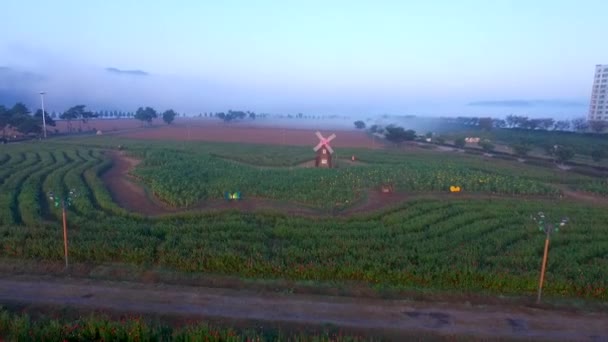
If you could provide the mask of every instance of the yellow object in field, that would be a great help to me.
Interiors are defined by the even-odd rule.
[[[450,192],[461,192],[461,187],[459,186],[450,186]]]

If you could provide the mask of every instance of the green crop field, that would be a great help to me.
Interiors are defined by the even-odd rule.
[[[571,219],[569,225],[553,237],[545,291],[548,296],[583,297],[608,300],[608,211],[602,206],[559,199],[559,185],[574,187],[598,187],[600,179],[499,160],[487,160],[474,156],[419,150],[340,150],[342,156],[358,155],[359,165],[351,165],[343,161],[337,169],[327,170],[298,168],[298,164],[311,158],[310,148],[125,140],[93,137],[1,146],[0,152],[0,257],[5,259],[62,261],[63,253],[60,213],[46,197],[49,190],[61,195],[74,188],[79,195],[68,209],[71,263],[122,263],[143,267],[160,267],[176,271],[235,276],[250,279],[309,281],[321,283],[360,283],[375,287],[410,290],[421,289],[462,292],[483,291],[492,294],[530,294],[535,292],[544,238],[529,216],[542,210],[557,221],[564,215]],[[106,150],[124,145],[126,152],[144,160],[132,173],[162,200],[177,207],[191,206],[205,200],[221,198],[223,191],[242,191],[245,197],[272,199],[315,208],[344,208],[364,200],[365,193],[385,182],[393,182],[398,192],[436,194],[433,198],[408,201],[386,210],[343,217],[321,216],[317,218],[288,215],[280,212],[192,211],[153,218],[127,212],[115,203],[100,176],[113,165]],[[446,193],[450,185],[461,185],[466,193],[503,194],[491,199],[458,199]]]
[[[319,332],[283,332],[271,329],[251,329],[237,330],[217,327],[200,322],[176,328],[158,322],[148,321],[140,317],[130,317],[119,320],[100,315],[93,315],[72,320],[43,317],[33,318],[26,314],[14,314],[0,307],[0,335],[10,341],[178,341],[200,341],[219,342],[224,341],[231,342],[254,341],[341,342],[366,341],[373,341],[377,339],[348,335],[337,329],[325,329]]]

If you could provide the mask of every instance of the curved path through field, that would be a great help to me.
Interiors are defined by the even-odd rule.
[[[491,200],[508,199],[531,200],[560,201],[578,201],[601,206],[608,206],[608,198],[571,190],[564,186],[556,186],[563,192],[563,198],[558,199],[541,196],[519,196],[477,193],[448,194],[441,192],[419,193],[401,193],[383,194],[378,191],[368,191],[364,200],[355,205],[340,211],[323,210],[287,202],[262,198],[248,198],[242,201],[228,202],[218,199],[205,201],[192,208],[173,208],[160,201],[128,173],[141,162],[128,156],[124,152],[108,151],[109,155],[113,161],[113,166],[101,176],[103,181],[109,189],[115,201],[122,207],[132,212],[139,213],[146,216],[156,216],[189,212],[228,210],[249,211],[266,211],[279,212],[294,215],[318,217],[331,216],[348,216],[377,211],[393,207],[408,201],[423,199],[437,199],[441,200],[464,199],[480,199]]]
[[[414,334],[449,336],[467,336],[485,339],[496,339],[500,338],[517,339],[587,341],[608,341],[608,313],[578,313],[542,310],[537,308],[523,307],[431,303],[400,300],[367,299],[325,296],[261,293],[232,290],[169,285],[160,285],[92,280],[13,276],[0,279],[0,303],[19,305],[65,306],[88,310],[102,310],[134,314],[170,315],[191,319],[220,319],[290,325],[322,326],[328,324],[369,334],[382,336],[398,340]]]

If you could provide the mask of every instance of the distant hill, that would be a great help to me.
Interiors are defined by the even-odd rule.
[[[147,76],[150,74],[146,72],[141,70],[123,70],[111,67],[109,67],[105,69],[108,73],[119,74],[131,75],[140,76]]]

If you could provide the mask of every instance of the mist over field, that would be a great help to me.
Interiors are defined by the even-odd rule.
[[[141,106],[151,106],[159,110],[171,109],[194,116],[200,113],[240,110],[281,115],[296,114],[327,116],[336,115],[359,119],[378,118],[384,115],[410,115],[436,117],[443,116],[483,116],[502,117],[512,114],[536,117],[571,118],[584,115],[588,109],[586,100],[554,100],[548,99],[510,100],[453,98],[414,97],[399,89],[388,89],[384,91],[367,91],[362,88],[346,84],[339,86],[315,88],[293,82],[289,84],[277,84],[263,80],[258,83],[228,79],[160,74],[136,68],[101,67],[56,61],[51,63],[35,63],[24,66],[0,66],[0,103],[9,106],[19,101],[26,103],[32,109],[39,108],[39,91],[46,90],[45,103],[47,110],[61,112],[76,104],[84,104],[92,110],[117,110],[132,111]]]

